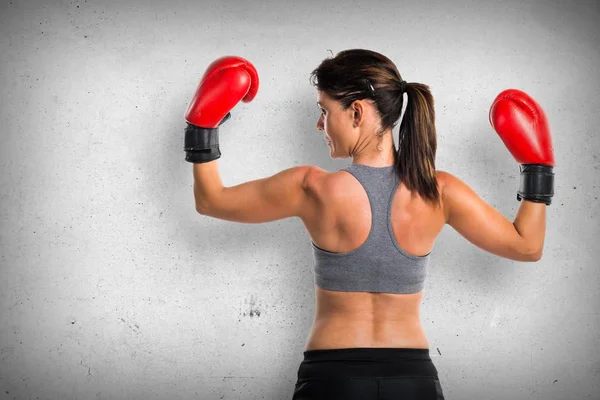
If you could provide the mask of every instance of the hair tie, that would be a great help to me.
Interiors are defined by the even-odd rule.
[[[400,84],[400,89],[402,93],[405,93],[406,91],[407,82],[404,79]]]

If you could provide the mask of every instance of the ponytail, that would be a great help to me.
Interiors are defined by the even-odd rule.
[[[404,86],[407,94],[407,106],[399,128],[399,142],[396,160],[395,169],[409,190],[418,192],[420,196],[432,202],[440,204],[440,195],[437,184],[435,162],[437,144],[434,103],[433,97],[428,86],[420,83],[409,83]]]

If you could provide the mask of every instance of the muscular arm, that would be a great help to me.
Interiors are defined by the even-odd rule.
[[[518,261],[538,261],[542,256],[546,227],[546,204],[522,200],[515,221],[511,222],[498,211],[478,196],[471,188],[458,178],[446,172],[438,171],[444,182],[442,193],[446,223],[453,227],[456,231],[472,243],[482,249],[498,256]]]

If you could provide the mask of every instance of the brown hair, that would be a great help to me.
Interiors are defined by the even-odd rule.
[[[359,49],[350,49],[338,53],[335,57],[325,59],[311,74],[310,81],[313,86],[341,104],[342,109],[346,110],[354,101],[366,98],[372,100],[381,119],[381,128],[377,134],[381,141],[386,130],[394,128],[400,118],[403,105],[402,78],[395,64],[385,56],[374,51]],[[408,100],[406,110],[399,129],[399,145],[395,155],[395,171],[410,191],[416,191],[425,199],[440,204],[440,195],[436,179],[435,160],[437,145],[435,122],[434,101],[428,85],[413,82],[406,83],[405,90]]]

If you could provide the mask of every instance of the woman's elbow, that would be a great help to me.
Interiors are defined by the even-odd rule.
[[[527,252],[525,255],[525,261],[528,262],[535,262],[539,261],[542,257],[543,253],[543,248],[542,248]]]

